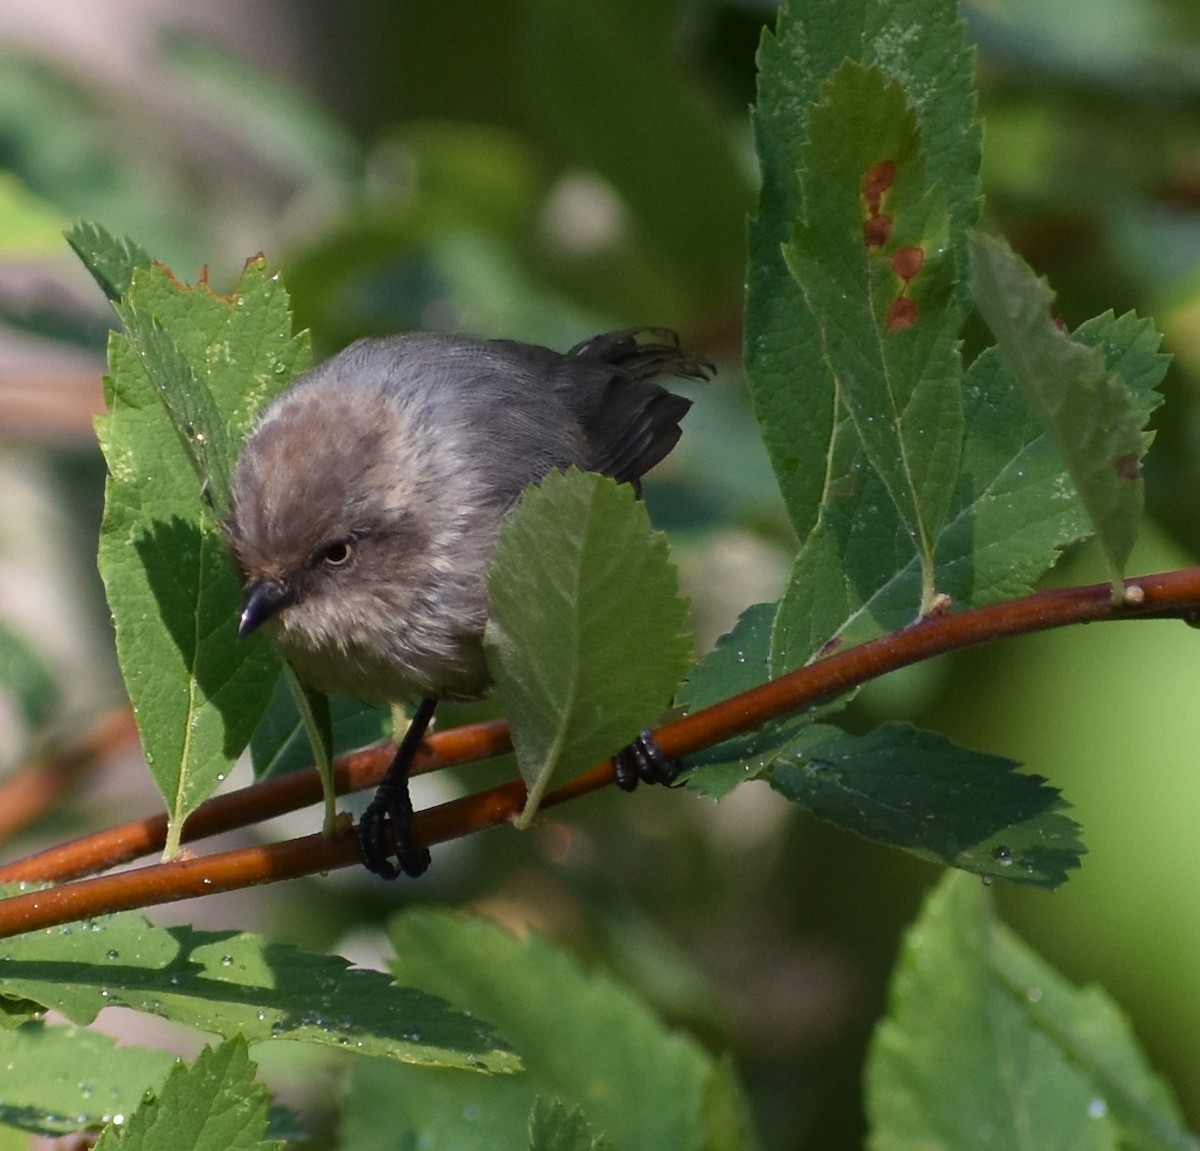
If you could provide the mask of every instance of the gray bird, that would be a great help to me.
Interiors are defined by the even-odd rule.
[[[408,770],[438,700],[480,698],[491,686],[481,645],[487,616],[486,568],[503,517],[525,488],[554,469],[578,466],[634,485],[675,446],[690,402],[654,382],[660,375],[707,379],[712,369],[683,351],[674,332],[632,329],[601,334],[563,353],[523,343],[424,332],[360,341],[299,378],[267,407],[243,448],[233,474],[226,534],[246,592],[238,634],[245,636],[263,626],[306,686],[369,700],[420,702],[403,743],[359,829],[365,865],[381,875],[420,874],[428,865],[428,851],[409,844]],[[626,756],[620,783],[632,788],[639,778],[667,779],[672,769],[657,762],[653,747],[638,745]],[[385,825],[391,820],[400,871],[389,862]]]

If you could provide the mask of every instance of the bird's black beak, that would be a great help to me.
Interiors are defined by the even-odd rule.
[[[239,620],[238,637],[245,638],[287,606],[294,601],[294,594],[288,586],[272,580],[262,579],[253,584],[247,591],[243,609]]]

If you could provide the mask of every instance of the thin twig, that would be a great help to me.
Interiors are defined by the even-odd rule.
[[[1137,618],[1180,618],[1194,623],[1200,616],[1200,567],[1128,580],[1129,598],[1122,604],[1113,604],[1110,583],[1045,591],[1018,600],[931,618],[849,649],[836,651],[799,670],[667,724],[653,734],[668,756],[684,756],[758,727],[769,720],[839,694],[880,675],[944,653],[1007,637],[1078,623]],[[323,872],[359,862],[357,839],[348,828],[331,837],[314,835],[281,843],[161,864],[16,895],[0,902],[0,937],[102,914]],[[521,812],[525,801],[525,786],[519,780],[418,813],[412,830],[415,841],[429,846],[509,821]],[[612,760],[608,760],[547,795],[543,807],[561,803],[613,782]]]
[[[0,882],[58,882],[93,874],[162,851],[166,840],[167,815],[159,813],[55,846],[0,866]],[[318,803],[322,798],[322,786],[316,770],[304,770],[281,776],[208,800],[187,818],[181,841],[188,843],[270,819]],[[511,749],[506,722],[489,721],[433,734],[425,742],[413,770],[413,775],[501,755]],[[340,795],[374,786],[383,778],[395,749],[382,744],[339,756],[334,765],[335,791]]]

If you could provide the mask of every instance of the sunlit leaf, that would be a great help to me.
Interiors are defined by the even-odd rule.
[[[664,536],[651,530],[647,513],[630,488],[596,474],[574,471],[549,474],[540,486],[529,489],[506,518],[489,569],[490,614],[485,641],[489,665],[511,726],[518,763],[530,793],[525,818],[530,818],[553,776],[578,771],[621,749],[663,714],[690,661],[693,641],[681,631],[688,607],[680,595]]]
[[[169,809],[168,856],[178,847],[184,820],[226,775],[250,738],[278,676],[278,662],[262,639],[239,643],[235,630],[241,591],[219,527],[232,460],[262,405],[307,364],[307,341],[292,335],[286,293],[260,260],[248,265],[236,295],[216,296],[203,281],[191,288],[181,284],[162,265],[147,266],[145,253],[134,245],[115,241],[94,225],[77,228],[71,239],[106,292],[123,292],[116,305],[128,328],[110,339],[110,373],[104,386],[108,411],[96,424],[109,469],[99,560],[115,628],[118,654],[148,762]]]
[[[254,1081],[255,1065],[250,1061],[245,1040],[239,1036],[214,1049],[206,1046],[191,1064],[178,1063],[156,1095],[142,1103],[123,1125],[106,1128],[96,1145],[100,1151],[281,1151],[285,1143],[267,1139],[269,1095],[267,1087]]]
[[[161,928],[132,913],[123,913],[0,941],[4,994],[33,1000],[79,1024],[88,1024],[106,1007],[123,1006],[227,1037],[240,1033],[249,1040],[288,1039],[422,1064],[499,1071],[516,1070],[517,1060],[497,1042],[486,1024],[463,1016],[429,994],[398,986],[378,971],[353,968],[346,960],[268,941],[250,933],[197,931],[187,927]]]

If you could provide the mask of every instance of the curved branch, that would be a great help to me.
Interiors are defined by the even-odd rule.
[[[167,815],[159,813],[55,846],[0,866],[0,882],[58,882],[88,875],[161,851],[166,841]],[[186,819],[181,842],[188,843],[270,819],[315,804],[323,799],[320,778],[311,768],[275,778],[208,800]],[[511,750],[506,722],[490,721],[436,733],[423,743],[413,770],[414,775],[497,756]],[[395,752],[391,745],[377,745],[338,757],[334,767],[335,792],[340,795],[374,786],[382,779]],[[86,746],[91,750],[95,741],[89,738]],[[130,728],[133,719],[124,713]]]
[[[653,733],[666,755],[683,756],[755,728],[774,718],[836,695],[886,673],[933,656],[1003,638],[1077,623],[1136,618],[1180,618],[1192,624],[1200,620],[1200,567],[1127,580],[1125,602],[1116,604],[1109,583],[1039,592],[1023,599],[924,619],[907,628],[832,654],[789,674],[663,726]],[[348,827],[329,838],[319,834],[275,844],[171,862],[16,895],[0,902],[0,937],[101,914],[322,872],[359,862],[357,839]],[[431,845],[507,822],[520,813],[525,801],[525,785],[519,780],[421,812],[414,819],[413,832],[416,842]],[[612,760],[607,760],[547,795],[542,806],[554,806],[613,782]],[[438,734],[437,741],[474,732],[470,728]],[[498,747],[505,743],[502,724],[490,729]],[[387,758],[377,749],[357,757]],[[4,868],[8,877],[28,860]],[[431,755],[424,770],[435,766]]]

